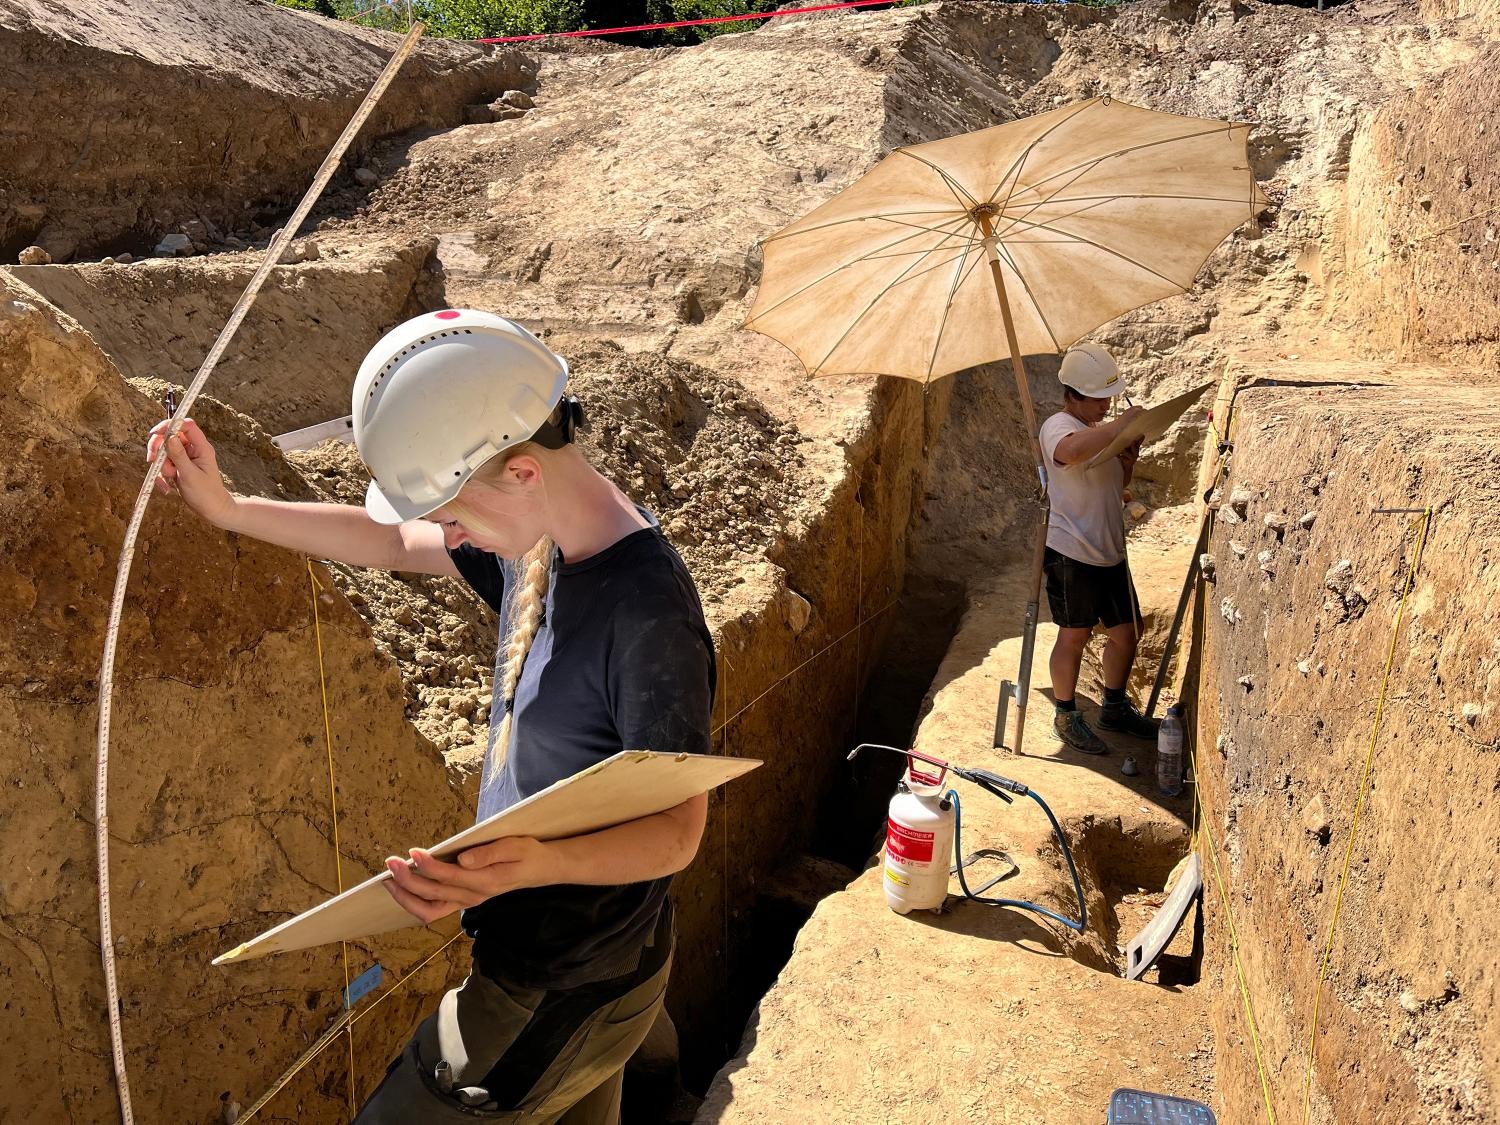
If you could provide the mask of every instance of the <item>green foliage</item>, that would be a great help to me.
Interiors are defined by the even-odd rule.
[[[337,16],[331,0],[273,0],[277,5],[296,10],[307,11],[332,18]]]
[[[693,20],[772,11],[778,6],[778,0],[654,0],[649,9],[649,22],[667,22]],[[727,23],[669,30],[659,33],[660,41],[677,45],[697,43],[719,35],[748,31],[764,25],[765,21],[744,20]]]
[[[430,23],[430,33],[438,36],[469,39],[514,35],[541,34],[579,29],[586,26],[583,0],[422,0],[423,16]]]
[[[337,18],[354,21],[364,26],[404,32],[408,27],[408,9],[412,19],[426,21],[428,37],[473,39],[514,35],[540,34],[579,29],[586,26],[584,0],[411,0],[409,7],[406,0],[290,0],[294,3],[330,4]]]
[[[313,11],[393,31],[406,31],[408,14],[427,23],[429,36],[468,39],[561,32],[593,28],[700,19],[774,11],[785,0],[409,0],[361,0],[274,0],[284,6]],[[691,45],[719,35],[745,31],[765,26],[765,21],[742,21],[613,37],[611,41],[642,46]],[[1114,6],[1123,0],[1065,0],[1089,6]],[[894,7],[910,7],[932,2],[928,0],[892,0]],[[807,7],[827,0],[801,0]],[[1060,2],[1056,0],[1028,0],[1035,3]]]
[[[333,6],[335,18],[356,22],[363,26],[401,32],[408,30],[406,3],[402,0],[388,3],[383,0],[326,0]],[[414,3],[412,13],[412,19],[422,18]]]

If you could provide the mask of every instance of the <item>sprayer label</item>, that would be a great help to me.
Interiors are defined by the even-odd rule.
[[[933,857],[935,833],[911,829],[892,820],[888,821],[887,850],[888,856],[901,863],[930,863]]]

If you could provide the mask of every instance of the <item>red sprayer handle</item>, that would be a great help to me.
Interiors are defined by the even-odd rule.
[[[918,784],[937,787],[942,785],[949,767],[949,763],[913,749],[902,749],[881,744],[864,743],[855,747],[847,757],[852,761],[861,750],[868,749],[884,750],[902,755],[907,759],[907,770],[909,778]],[[936,775],[921,771],[917,766],[918,761],[939,768]]]

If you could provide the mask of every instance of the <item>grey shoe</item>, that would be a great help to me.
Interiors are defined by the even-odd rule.
[[[1055,732],[1063,743],[1082,753],[1093,755],[1108,754],[1109,747],[1089,726],[1080,711],[1059,711],[1055,713],[1054,724]]]
[[[1100,728],[1107,731],[1118,732],[1145,739],[1155,739],[1158,733],[1159,723],[1144,716],[1127,700],[1117,703],[1106,702],[1100,708],[1097,721]]]

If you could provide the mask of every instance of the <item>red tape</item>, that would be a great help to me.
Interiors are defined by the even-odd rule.
[[[471,41],[481,43],[511,43],[556,38],[587,37],[689,27],[781,17],[892,4],[894,0],[847,0],[843,2],[761,13],[748,13],[673,22],[665,22],[600,29],[586,29],[577,31],[485,38]]]

